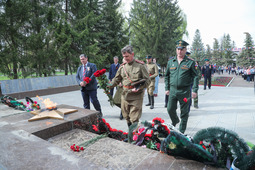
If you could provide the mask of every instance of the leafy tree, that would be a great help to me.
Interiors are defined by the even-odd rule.
[[[205,59],[204,46],[202,42],[202,41],[199,29],[197,29],[195,33],[195,35],[193,39],[191,53],[192,58],[193,58],[198,61],[203,61]]]
[[[0,3],[0,23],[1,27],[0,31],[1,49],[0,61],[1,65],[1,72],[7,74],[10,78],[14,79],[18,79],[19,75],[18,74],[18,70],[21,62],[23,62],[24,50],[25,49],[24,45],[27,39],[26,34],[27,33],[26,26],[29,17],[30,1],[12,0],[2,0]]]
[[[133,7],[130,12],[131,36],[131,42],[135,50],[137,56],[143,59],[147,55],[151,55],[157,58],[159,63],[163,66],[166,66],[167,60],[169,56],[175,55],[175,42],[182,37],[185,32],[186,34],[186,20],[184,20],[184,16],[178,5],[178,1],[168,0],[133,0]]]

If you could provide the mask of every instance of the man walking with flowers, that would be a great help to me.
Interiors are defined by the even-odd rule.
[[[188,43],[182,40],[176,41],[176,50],[177,56],[173,58],[168,61],[167,67],[165,75],[165,85],[166,95],[169,95],[169,99],[167,109],[169,115],[172,121],[173,127],[180,121],[176,111],[177,107],[177,103],[179,100],[181,112],[180,116],[181,118],[181,122],[179,128],[180,132],[184,133],[185,132],[188,120],[191,102],[191,91],[190,87],[193,82],[192,93],[192,98],[195,98],[197,96],[198,86],[198,77],[197,72],[195,68],[195,61],[187,56],[185,55],[187,50],[186,47]]]
[[[109,87],[112,88],[116,86],[121,82],[123,86],[123,91],[121,97],[121,108],[123,116],[126,120],[129,128],[128,141],[129,143],[132,142],[133,136],[133,130],[136,129],[140,118],[142,114],[142,109],[143,97],[145,89],[149,84],[150,83],[149,74],[144,62],[137,60],[134,59],[134,53],[132,47],[132,46],[127,45],[121,50],[123,57],[124,58],[126,62],[121,65],[116,74]]]
[[[100,116],[102,116],[100,103],[99,102],[97,96],[97,82],[95,77],[94,74],[97,70],[97,68],[95,64],[94,63],[90,63],[88,62],[88,58],[85,54],[81,54],[79,57],[82,64],[82,65],[78,67],[76,76],[76,80],[79,85],[81,88],[81,92],[84,103],[83,105],[85,109],[90,109],[90,99],[95,109],[100,112]]]

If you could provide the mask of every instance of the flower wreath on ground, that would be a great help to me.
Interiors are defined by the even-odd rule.
[[[226,129],[218,127],[213,127],[201,130],[196,133],[193,138],[185,135],[178,131],[170,124],[165,124],[163,119],[156,117],[151,122],[145,121],[140,123],[137,129],[133,130],[133,144],[139,146],[157,150],[163,153],[174,156],[180,156],[214,166],[229,169],[233,167],[240,169],[255,169],[255,147],[252,143],[247,143],[242,139],[238,137],[236,133]],[[115,129],[111,128],[110,124],[105,121],[105,119],[99,118],[96,124],[94,124],[88,129],[90,131],[99,135],[99,136],[90,140],[80,144],[78,148],[87,146],[102,138],[107,137],[122,141],[127,141],[128,133]],[[87,130],[88,124],[76,121],[75,120],[74,127]],[[73,145],[69,147],[75,151],[77,151],[77,147]]]
[[[16,109],[29,112],[34,110],[38,110],[40,109],[40,105],[35,101],[34,101],[30,98],[29,97],[25,97],[25,99],[27,103],[26,105],[22,102],[16,100],[18,99],[14,98],[11,98],[13,97],[5,95],[1,97],[1,103],[5,104],[6,105],[15,109]]]
[[[94,75],[97,79],[99,84],[99,88],[103,89],[105,94],[106,94],[108,98],[108,102],[109,101],[111,106],[115,106],[114,105],[113,97],[110,94],[110,89],[111,88],[107,87],[107,85],[109,81],[109,80],[105,74],[106,73],[106,69],[101,69],[103,70],[97,70],[94,74]]]

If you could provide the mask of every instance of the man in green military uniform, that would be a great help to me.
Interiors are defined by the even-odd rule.
[[[150,83],[150,80],[148,71],[144,62],[137,60],[134,59],[134,53],[132,48],[133,47],[128,45],[121,50],[123,57],[124,58],[126,62],[121,65],[111,83],[108,87],[112,88],[116,86],[121,82],[123,86],[123,91],[121,97],[121,108],[123,116],[126,120],[129,128],[128,141],[129,143],[132,142],[133,132],[134,129],[136,129],[140,118],[142,114],[142,109],[143,97],[145,89]],[[142,83],[136,84],[136,82],[142,80],[146,80]],[[137,85],[132,85],[135,84]]]
[[[191,96],[194,98],[197,96],[198,86],[198,79],[197,72],[195,68],[195,61],[191,59],[185,55],[187,50],[186,47],[188,43],[182,40],[176,41],[176,50],[177,56],[173,58],[168,61],[167,67],[165,75],[165,86],[166,94],[169,95],[169,99],[167,109],[169,115],[172,121],[173,127],[179,122],[179,118],[176,111],[177,107],[178,100],[180,104],[181,115],[180,113],[181,121],[179,128],[180,132],[184,133],[185,132],[189,116]],[[191,86],[193,82],[192,95],[191,94]]]
[[[154,96],[153,92],[155,88],[155,79],[158,75],[159,74],[158,72],[158,68],[156,64],[152,62],[152,56],[146,56],[147,65],[147,69],[148,69],[151,82],[147,88],[149,103],[145,105],[148,106],[150,106],[150,109],[153,109],[154,107]]]

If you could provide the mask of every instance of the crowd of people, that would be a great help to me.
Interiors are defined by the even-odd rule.
[[[241,66],[243,67],[239,66],[234,67],[232,66],[218,66],[214,65],[214,71],[220,75],[220,74],[224,74],[224,72],[227,74],[231,75],[242,76],[245,81],[250,82],[248,83],[254,82],[255,68],[255,66],[248,66],[250,67]]]
[[[190,54],[187,50],[188,43],[182,40],[178,40],[176,43],[176,56],[169,58],[165,74],[165,106],[174,127],[179,123],[179,131],[185,133],[189,116],[190,108],[194,100],[194,107],[198,109],[198,88],[199,80],[204,76],[204,90],[211,89],[211,78],[215,73],[222,74],[224,71],[229,74],[241,75],[249,82],[254,81],[255,67],[244,67],[218,66],[210,64],[210,60],[205,58],[205,64],[201,66],[188,55]],[[154,109],[154,97],[158,97],[158,87],[160,71],[160,65],[158,65],[156,59],[149,55],[145,57],[146,63],[135,59],[132,46],[128,45],[121,50],[123,58],[122,64],[119,63],[118,57],[113,57],[114,63],[110,65],[109,76],[109,82],[106,86],[111,89],[110,94],[113,98],[119,100],[114,102],[121,108],[120,119],[125,119],[129,129],[128,142],[132,142],[132,131],[137,128],[139,120],[142,114],[143,100],[145,91],[147,91],[148,99],[148,104],[145,105],[150,107],[150,109]],[[100,104],[97,98],[97,81],[93,75],[97,70],[96,65],[88,62],[88,56],[84,54],[79,56],[82,65],[78,68],[76,78],[77,82],[80,86],[85,109],[90,109],[90,100],[97,111],[99,111],[99,117],[103,117]],[[177,103],[180,103],[180,118],[177,114]],[[90,77],[90,82],[84,82],[84,77]],[[114,95],[114,87],[118,87]]]

